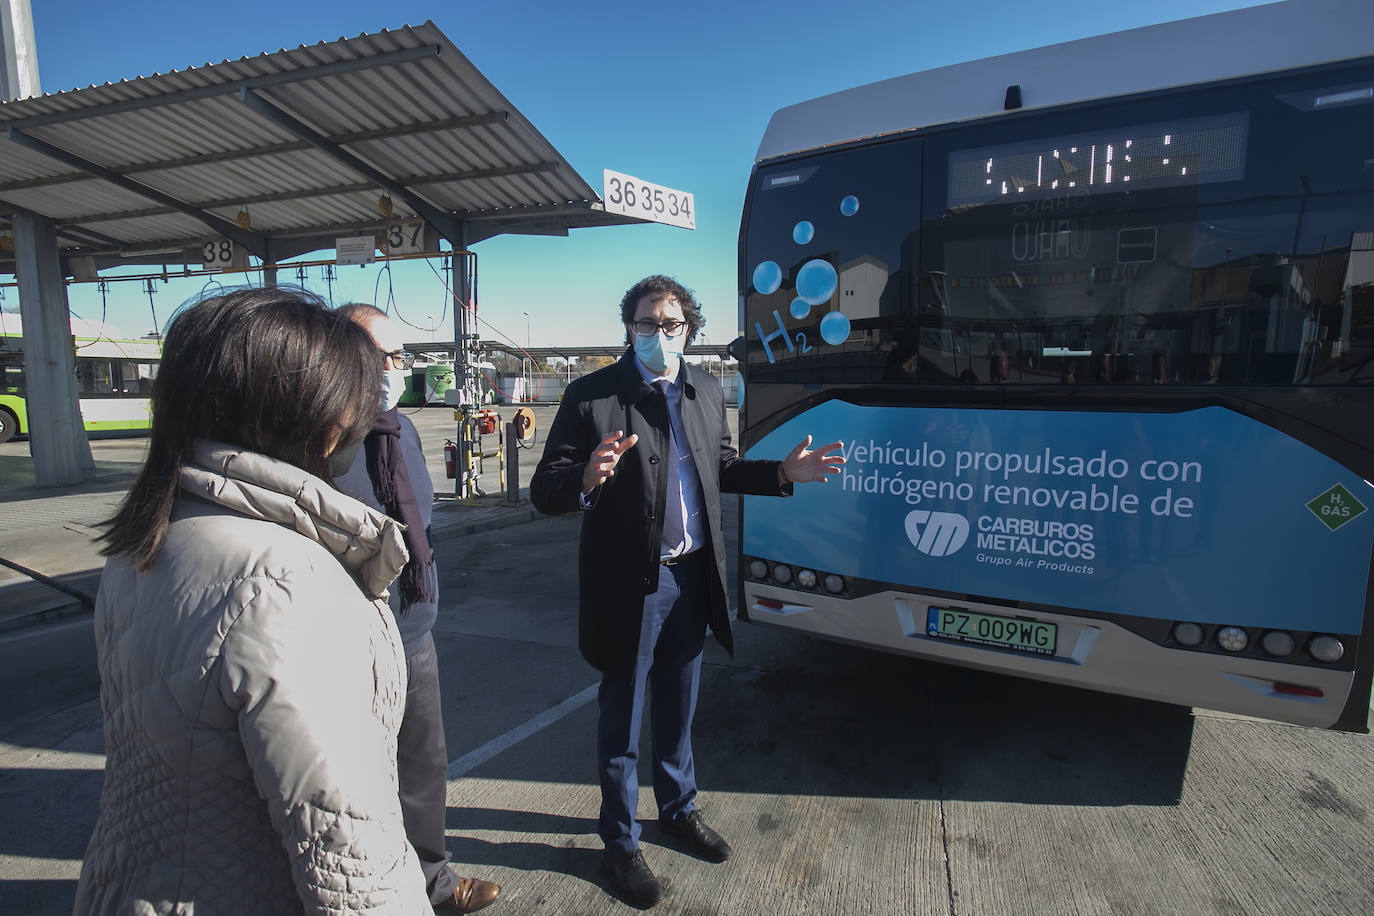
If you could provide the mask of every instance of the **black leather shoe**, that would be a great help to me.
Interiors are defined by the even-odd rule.
[[[661,894],[660,884],[648,866],[640,850],[625,853],[607,849],[603,857],[603,864],[617,893],[629,904],[644,909],[654,906],[659,901]]]
[[[730,845],[717,833],[706,824],[696,809],[668,820],[659,819],[660,828],[667,833],[682,839],[690,850],[703,858],[713,862],[722,862],[729,858],[733,851]]]

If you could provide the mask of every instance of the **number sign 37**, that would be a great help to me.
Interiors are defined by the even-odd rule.
[[[695,229],[694,197],[691,193],[669,188],[610,170],[604,170],[603,198],[606,212],[636,217],[689,229]]]
[[[387,224],[385,243],[382,248],[389,255],[412,254],[425,253],[429,248],[429,240],[427,236],[425,222],[421,219],[403,221]],[[437,243],[433,250],[437,251]]]

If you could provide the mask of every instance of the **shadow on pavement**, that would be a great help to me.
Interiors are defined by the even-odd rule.
[[[576,817],[533,812],[491,808],[455,807],[449,806],[445,825],[448,829],[461,831],[484,830],[550,834],[583,835],[596,832],[596,819],[591,817]]]
[[[40,488],[34,485],[33,460],[26,456],[0,455],[0,502],[8,502],[65,496],[75,494],[100,494],[126,491],[142,468],[143,462],[115,462],[103,460],[99,463],[95,474],[81,483],[67,486]]]
[[[607,886],[600,877],[601,850],[569,845],[558,846],[536,842],[490,842],[459,835],[449,837],[447,845],[459,874],[479,873],[483,866],[510,868],[526,871],[543,871],[559,873],[584,880],[591,884],[603,887]]]
[[[766,642],[767,657],[749,658],[758,638],[745,635],[750,648],[740,652],[735,664],[722,664],[719,648],[709,652],[704,670],[694,733],[698,779],[703,791],[802,797],[982,801],[1071,806],[1177,805],[1194,733],[1190,709],[974,671],[797,637]],[[570,771],[568,755],[548,752],[549,744],[588,742],[596,713],[593,704],[551,729],[512,759],[495,758],[486,771],[499,778],[513,772],[531,781],[595,783],[590,758],[586,774]],[[579,826],[554,815],[480,810],[454,816],[458,832],[479,827],[527,831]],[[648,792],[649,726],[644,723],[640,781]],[[579,832],[595,832],[590,821]]]
[[[1180,799],[1194,723],[1186,708],[997,675],[822,642],[800,645],[776,671],[717,669],[706,672],[697,719],[695,746],[715,761],[712,788],[741,792],[780,792],[810,795],[1018,802],[1029,804],[1107,806],[1176,804]]]
[[[72,913],[76,897],[77,883],[76,879],[64,880],[11,880],[0,878],[0,912],[33,916],[67,916]]]

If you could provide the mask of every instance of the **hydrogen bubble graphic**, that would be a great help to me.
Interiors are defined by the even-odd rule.
[[[793,238],[797,245],[804,245],[810,242],[814,236],[814,225],[809,221],[802,220],[795,224],[793,231]]]
[[[820,333],[825,342],[832,345],[838,345],[844,342],[850,334],[851,324],[849,319],[841,312],[835,311],[824,316],[820,322]]]
[[[859,199],[853,195],[848,195],[841,200],[840,205],[840,212],[846,217],[855,215],[858,212],[860,205]]]
[[[790,307],[790,313],[793,318],[800,319],[806,318],[810,311],[811,305],[799,297],[792,300]]]
[[[827,261],[820,259],[813,259],[804,264],[798,272],[796,280],[797,295],[810,305],[819,305],[829,300],[836,290],[838,279],[835,268]]]
[[[753,285],[758,292],[766,295],[774,292],[781,286],[782,272],[778,265],[772,261],[765,261],[757,265],[753,273]]]

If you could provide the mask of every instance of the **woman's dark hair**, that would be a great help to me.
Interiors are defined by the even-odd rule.
[[[626,292],[620,304],[622,324],[626,326],[626,345],[633,344],[632,333],[629,326],[633,321],[640,300],[649,295],[652,302],[662,298],[674,298],[682,308],[684,319],[688,324],[687,343],[691,343],[699,329],[706,323],[692,291],[686,288],[672,278],[656,274],[639,281]]]
[[[105,523],[103,555],[126,554],[138,568],[147,568],[160,550],[167,529],[182,466],[189,458],[196,440],[211,439],[278,459],[328,480],[330,447],[347,445],[364,437],[377,415],[382,356],[365,330],[334,313],[318,296],[298,288],[240,289],[202,300],[175,316],[165,338],[161,363],[152,390],[152,428],[147,460],[119,511]]]

